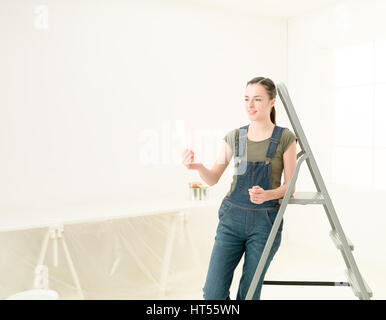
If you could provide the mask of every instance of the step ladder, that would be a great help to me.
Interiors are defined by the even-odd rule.
[[[372,291],[362,277],[357,266],[352,253],[353,245],[346,237],[340,223],[318,167],[294,108],[287,89],[284,83],[281,82],[277,84],[278,93],[285,108],[302,150],[297,155],[297,163],[288,187],[283,198],[279,199],[280,207],[261,257],[247,293],[246,300],[251,300],[255,291],[263,269],[275,238],[286,208],[288,204],[298,204],[302,205],[321,204],[323,205],[331,226],[330,236],[337,248],[341,253],[347,267],[345,272],[348,282],[299,281],[263,281],[263,284],[272,285],[294,285],[337,286],[350,286],[357,297],[362,300],[368,300],[372,295]],[[304,160],[306,161],[316,187],[317,192],[296,192],[290,196],[297,179],[300,167]]]

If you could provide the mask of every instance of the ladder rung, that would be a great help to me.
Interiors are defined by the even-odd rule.
[[[277,281],[266,280],[262,282],[264,283],[262,284],[269,285],[292,285],[311,286],[349,286],[351,285],[347,282],[343,282],[329,281],[331,282],[323,281]]]
[[[358,298],[361,298],[361,293],[360,288],[354,275],[352,271],[346,269],[345,272],[345,274],[350,285],[351,286],[354,293]],[[371,296],[372,298],[372,292],[371,290],[363,278],[362,279],[363,281],[367,292],[370,298]]]
[[[295,192],[290,198],[288,204],[299,204],[303,205],[310,204],[324,204],[325,200],[321,192]],[[279,203],[282,203],[283,199],[282,197],[281,199],[277,199]]]
[[[342,250],[343,248],[343,246],[339,236],[336,232],[336,230],[331,230],[329,233],[329,234],[332,239],[334,243],[337,248],[338,249]],[[346,237],[346,239],[348,243],[350,249],[353,250],[354,250],[354,246],[350,240]]]

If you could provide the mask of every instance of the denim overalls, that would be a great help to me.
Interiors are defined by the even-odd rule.
[[[271,160],[274,155],[284,128],[275,125],[266,155],[266,161],[255,162],[246,160],[245,152],[247,140],[247,132],[249,125],[239,128],[239,137],[236,141],[236,153],[235,157],[237,180],[233,192],[229,195],[225,196],[218,211],[219,222],[216,232],[215,241],[211,256],[206,280],[203,290],[203,296],[205,300],[230,300],[229,291],[235,269],[245,251],[243,268],[236,299],[245,300],[249,288],[280,206],[277,199],[266,201],[260,205],[250,202],[249,188],[258,185],[265,190],[271,189]],[[252,299],[259,300],[263,281],[268,267],[280,245],[283,224],[282,220],[265,265]]]

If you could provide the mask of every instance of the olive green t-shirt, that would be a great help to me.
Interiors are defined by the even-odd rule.
[[[287,128],[284,128],[273,158],[272,157],[271,164],[271,188],[273,189],[277,188],[281,186],[281,178],[283,171],[284,167],[283,162],[283,154],[293,142],[294,140],[298,140],[295,134]],[[245,151],[247,157],[247,161],[266,161],[266,156],[268,148],[270,142],[270,138],[260,141],[252,141],[247,138],[247,143]],[[232,156],[233,158],[235,154],[235,140],[236,132],[240,128],[237,128],[227,133],[224,139],[228,144],[231,148],[233,153]],[[233,178],[230,190],[228,191],[227,195],[230,195],[233,191],[235,187],[238,175],[234,173]],[[236,165],[235,168],[236,171]]]

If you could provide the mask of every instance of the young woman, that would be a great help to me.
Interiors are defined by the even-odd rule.
[[[245,93],[245,109],[251,123],[231,131],[225,136],[223,146],[219,156],[211,170],[207,169],[200,163],[194,163],[194,152],[186,148],[183,153],[183,164],[189,169],[198,170],[200,176],[209,186],[216,184],[227,167],[232,156],[235,155],[235,172],[231,186],[218,211],[219,220],[205,284],[203,290],[203,297],[207,300],[230,300],[229,291],[233,277],[234,271],[244,253],[244,264],[236,299],[245,300],[250,285],[280,206],[278,199],[283,198],[295,168],[297,157],[296,144],[298,139],[290,130],[276,125],[274,104],[276,100],[277,91],[275,85],[271,79],[257,76],[247,83]],[[280,245],[283,225],[282,221],[252,299],[259,300],[265,273]],[[281,178],[284,167],[284,183],[281,187]]]

